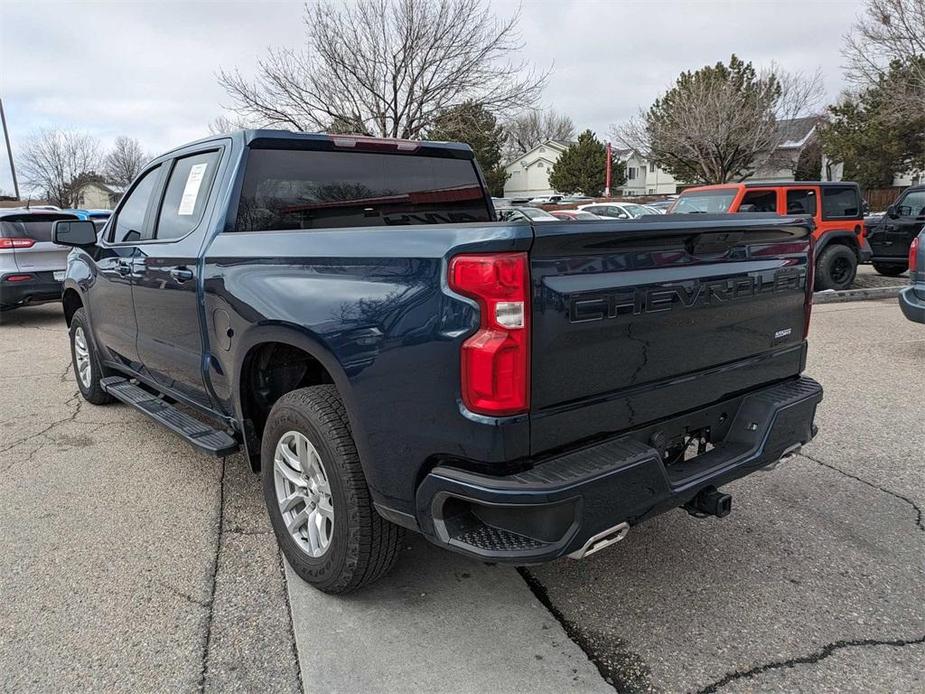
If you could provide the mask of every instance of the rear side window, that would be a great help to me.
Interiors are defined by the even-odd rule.
[[[253,149],[249,153],[236,222],[235,231],[251,231],[355,227],[491,221],[488,205],[472,160],[401,154],[337,151],[275,150]]]
[[[858,189],[852,186],[835,186],[823,188],[822,192],[823,202],[822,200],[823,219],[856,218],[861,217],[861,203]]]
[[[200,222],[204,213],[212,182],[215,176],[220,152],[216,150],[185,157],[176,160],[168,181],[158,219],[156,238],[160,240],[182,238],[192,231]]]
[[[739,212],[777,212],[777,190],[762,190],[760,191],[748,191],[744,196],[742,201],[739,206]]]
[[[145,228],[145,219],[147,210],[159,178],[160,164],[145,173],[126,198],[119,210],[110,240],[118,243],[125,242],[136,242],[149,237]]]
[[[817,200],[816,191],[809,189],[799,189],[797,190],[787,190],[786,194],[787,212],[788,215],[808,215],[815,216],[817,209]]]

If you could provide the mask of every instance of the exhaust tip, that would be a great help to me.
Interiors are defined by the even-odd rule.
[[[575,551],[567,555],[570,559],[582,559],[596,552],[620,541],[625,538],[629,531],[629,525],[626,521],[613,527],[603,531],[589,538],[581,549]]]

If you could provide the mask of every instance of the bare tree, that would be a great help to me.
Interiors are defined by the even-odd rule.
[[[573,121],[567,116],[551,110],[543,112],[534,110],[517,116],[505,125],[507,136],[507,148],[506,155],[509,160],[529,151],[539,144],[551,140],[569,142],[575,139],[575,127]]]
[[[42,192],[52,204],[68,208],[77,207],[81,189],[89,182],[102,179],[99,173],[103,162],[100,144],[96,137],[80,132],[64,130],[42,130],[30,137],[23,148],[19,163],[24,181],[34,189]]]
[[[891,106],[896,119],[920,118],[925,106],[925,0],[867,0],[866,12],[856,20],[852,33],[845,37],[846,47],[843,52],[848,62],[848,75],[860,88],[875,86],[882,80],[890,81]],[[891,80],[891,68],[902,68],[903,80]]]
[[[146,155],[137,139],[124,136],[118,136],[115,141],[112,150],[107,154],[104,164],[104,171],[108,180],[113,183],[120,186],[127,186],[134,180],[150,157]]]
[[[348,6],[334,0],[318,0],[305,7],[306,46],[303,50],[271,49],[258,63],[256,78],[249,81],[237,69],[220,72],[218,80],[232,99],[231,110],[246,121],[301,130],[322,130],[332,126],[387,137],[416,138],[432,124],[439,113],[473,100],[501,118],[534,105],[549,73],[538,73],[525,63],[513,61],[511,56],[522,47],[517,31],[518,14],[503,22],[494,17],[486,0],[360,0]]]
[[[721,63],[692,72],[682,73],[677,82],[648,109],[626,123],[611,128],[612,139],[654,161],[681,181],[692,183],[721,183],[748,178],[763,166],[774,163],[780,146],[793,135],[783,122],[809,114],[821,92],[819,74],[809,77],[784,72],[774,67],[758,71],[733,55],[728,66]]]

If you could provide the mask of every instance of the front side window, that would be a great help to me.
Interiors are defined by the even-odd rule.
[[[786,194],[787,212],[788,215],[806,215],[815,216],[817,209],[817,198],[815,190],[809,189],[796,189],[794,190],[787,190]]]
[[[131,191],[118,212],[110,241],[120,242],[136,242],[150,237],[150,233],[145,227],[145,219],[147,210],[159,178],[161,166],[159,165],[146,172]]]
[[[251,231],[358,227],[492,221],[485,195],[472,160],[420,155],[370,152],[302,150],[252,149],[249,153],[236,222],[236,231]]]
[[[777,204],[777,194],[776,190],[753,190],[746,193],[739,207],[739,212],[776,212]]]
[[[915,191],[908,193],[902,198],[897,206],[897,211],[900,217],[920,217],[925,216],[925,190],[921,191]]]
[[[177,159],[169,178],[158,218],[156,238],[160,240],[179,239],[191,232],[201,221],[209,196],[209,192],[216,173],[220,152],[216,150],[197,154]]]
[[[855,186],[833,186],[823,188],[822,195],[823,219],[851,218],[856,219],[860,218],[862,213],[859,192]]]

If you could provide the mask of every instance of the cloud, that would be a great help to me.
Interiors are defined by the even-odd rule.
[[[0,4],[0,87],[14,148],[36,129],[55,127],[77,128],[98,135],[106,145],[121,134],[137,137],[148,151],[159,152],[208,134],[208,122],[221,113],[225,95],[214,80],[217,69],[238,66],[247,74],[268,46],[298,46],[304,37],[301,2],[232,2],[58,3],[34,2]],[[788,70],[822,71],[827,100],[833,99],[843,86],[839,48],[860,6],[859,0],[844,2],[595,2],[588,0],[527,0],[522,4],[521,26],[525,57],[540,67],[554,66],[544,102],[571,116],[579,128],[589,127],[600,133],[646,106],[683,71],[728,58],[731,52],[762,66],[775,62]],[[520,4],[515,0],[502,0],[491,5],[498,16],[509,16]],[[0,166],[0,188],[12,188],[4,151]]]

